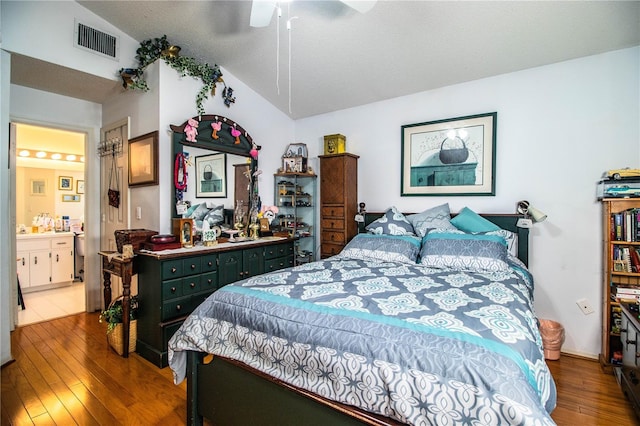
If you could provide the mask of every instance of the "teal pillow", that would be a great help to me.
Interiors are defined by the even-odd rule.
[[[501,229],[501,228],[488,220],[479,215],[467,207],[465,207],[449,222],[462,231],[471,233],[497,231]]]

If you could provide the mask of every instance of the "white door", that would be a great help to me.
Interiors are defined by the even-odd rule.
[[[102,141],[100,146],[105,148],[100,150],[101,160],[101,227],[100,250],[117,251],[115,240],[114,231],[120,229],[129,229],[128,170],[128,118],[122,121],[101,129]],[[119,191],[120,200],[119,207],[110,206],[108,195],[109,189]]]

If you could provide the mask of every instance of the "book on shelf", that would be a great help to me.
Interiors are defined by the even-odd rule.
[[[640,208],[632,208],[623,211],[611,214],[611,238],[615,241],[640,242],[640,228],[639,224],[640,218]]]

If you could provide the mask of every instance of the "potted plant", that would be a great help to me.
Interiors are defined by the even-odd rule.
[[[101,312],[99,318],[100,323],[107,322],[107,327],[106,333],[109,344],[119,355],[123,354],[122,324],[123,318],[123,295],[111,302],[108,308]],[[135,352],[137,336],[137,320],[138,300],[137,296],[132,296],[130,299],[129,320],[130,318],[129,337],[129,352]]]

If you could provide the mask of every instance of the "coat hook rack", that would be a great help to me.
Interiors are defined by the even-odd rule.
[[[109,155],[120,155],[122,152],[122,140],[118,137],[106,140],[99,143],[97,152],[98,152],[99,157],[103,157]]]

